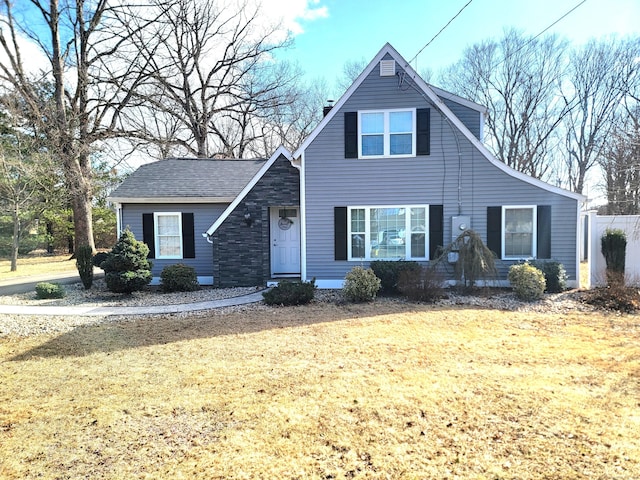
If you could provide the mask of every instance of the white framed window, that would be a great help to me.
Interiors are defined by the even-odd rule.
[[[537,254],[537,247],[536,243],[537,233],[537,207],[534,205],[526,205],[522,206],[502,206],[502,259],[526,259],[535,258]]]
[[[155,258],[160,259],[179,259],[183,258],[182,227],[182,214],[178,212],[154,212],[154,224],[155,246],[156,253]]]
[[[402,109],[400,110],[363,111],[358,112],[358,152],[359,158],[368,158],[396,156],[412,157],[416,155],[416,109]]]
[[[409,205],[407,206],[358,206],[348,207],[348,216],[347,221],[348,233],[347,242],[348,260],[396,260],[405,259],[428,260],[428,205]]]

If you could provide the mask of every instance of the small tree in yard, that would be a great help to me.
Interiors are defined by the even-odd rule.
[[[99,266],[105,271],[105,279],[108,289],[115,293],[131,293],[142,289],[149,284],[152,278],[151,269],[151,264],[147,259],[149,252],[149,248],[145,243],[136,240],[134,234],[127,229],[121,235],[119,240],[105,259]]]
[[[450,254],[458,256],[454,266],[456,279],[461,282],[465,289],[474,289],[478,280],[482,280],[486,281],[497,277],[497,272],[495,264],[495,255],[483,242],[481,238],[475,231],[469,229],[462,232],[453,243],[447,246],[435,261],[436,264],[448,263]]]
[[[601,250],[606,262],[606,271],[607,281],[609,285],[624,285],[625,261],[627,240],[624,231],[617,229],[607,229],[601,240]]]

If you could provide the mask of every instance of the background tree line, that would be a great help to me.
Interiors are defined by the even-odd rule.
[[[88,245],[95,249],[94,214],[114,178],[117,164],[142,153],[154,158],[190,156],[234,158],[268,156],[282,143],[293,151],[319,122],[328,89],[320,82],[305,84],[296,66],[277,60],[277,53],[289,47],[292,39],[280,25],[268,22],[256,4],[232,0],[151,0],[145,3],[98,0],[0,0],[0,75],[2,119],[2,163],[13,173],[4,175],[1,198],[4,212],[23,212],[12,216],[12,238],[20,241],[35,222],[49,215],[70,229],[67,236],[75,246]],[[556,36],[529,37],[515,31],[506,31],[502,38],[470,46],[460,60],[437,76],[440,86],[488,107],[486,143],[500,160],[525,173],[582,193],[591,171],[601,166],[608,199],[613,211],[638,212],[638,119],[640,39],[598,39],[576,48]],[[360,73],[363,62],[346,64],[342,85]],[[43,61],[34,65],[32,47],[36,47]]]

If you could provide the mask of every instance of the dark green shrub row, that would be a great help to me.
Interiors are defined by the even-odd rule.
[[[421,269],[420,265],[414,261],[407,261],[401,260],[399,261],[373,261],[369,264],[371,269],[381,282],[381,293],[389,295],[399,293],[398,284],[400,277],[403,272],[413,272],[418,273]]]
[[[568,276],[563,264],[554,260],[532,260],[530,264],[541,271],[545,277],[546,285],[546,292],[551,293],[559,293],[567,289],[567,280]]]
[[[195,270],[193,267],[182,264],[175,264],[164,267],[160,276],[160,288],[164,293],[177,292],[189,292],[198,290],[200,287]]]
[[[398,291],[412,301],[421,302],[434,302],[444,297],[444,277],[443,273],[433,266],[428,266],[401,271],[398,283]]]
[[[284,306],[308,304],[313,300],[316,288],[315,278],[308,282],[294,282],[283,280],[275,287],[263,293],[264,302],[268,305],[282,305]]]
[[[57,299],[64,298],[66,294],[64,287],[57,283],[41,282],[35,285],[36,298],[41,299]]]

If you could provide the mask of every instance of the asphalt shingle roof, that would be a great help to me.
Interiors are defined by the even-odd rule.
[[[120,199],[139,199],[202,198],[211,201],[215,200],[226,201],[237,196],[266,162],[266,159],[254,159],[248,160],[226,159],[222,160],[216,159],[171,158],[143,165],[130,175],[109,197],[116,202]]]

